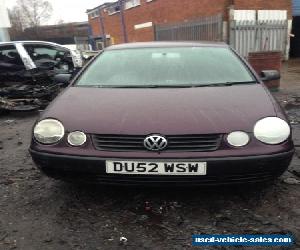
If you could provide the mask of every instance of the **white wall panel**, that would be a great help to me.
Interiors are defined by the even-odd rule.
[[[256,10],[234,10],[234,20],[239,21],[249,21],[256,20]]]
[[[287,10],[258,10],[258,20],[287,20]]]
[[[6,8],[7,4],[6,6],[6,0],[0,0],[0,28],[7,28],[11,27],[11,25],[8,15],[7,6]]]

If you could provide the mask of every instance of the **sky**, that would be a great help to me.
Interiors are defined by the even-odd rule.
[[[63,20],[65,22],[87,21],[87,14],[85,13],[87,9],[90,9],[102,4],[102,3],[107,2],[111,2],[111,0],[47,0],[52,4],[53,8],[53,13],[51,18],[47,24],[54,24],[58,22],[59,20]],[[8,8],[10,8],[14,6],[16,2],[16,0],[6,0],[6,4]]]

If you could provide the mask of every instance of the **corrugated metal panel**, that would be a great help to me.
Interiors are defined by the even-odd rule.
[[[270,20],[287,20],[287,11],[285,10],[258,10],[258,20],[265,20],[263,21]]]
[[[234,20],[239,21],[247,20],[248,21],[256,20],[256,10],[234,10]]]
[[[155,40],[160,41],[176,41],[185,40],[198,41],[202,40],[211,41],[221,41],[223,37],[223,18],[222,14],[218,14],[218,15],[206,17],[201,17],[195,20],[191,20],[187,22],[182,22],[167,24],[159,24],[155,26]]]
[[[249,52],[262,51],[270,51],[277,50],[282,51],[283,55],[285,55],[288,36],[287,37],[288,21],[286,20],[264,20],[266,21],[254,20],[248,21],[243,20],[241,21],[231,21],[230,26],[230,45],[234,47],[239,53],[245,57],[247,57]]]
[[[293,16],[300,16],[300,0],[293,0]]]

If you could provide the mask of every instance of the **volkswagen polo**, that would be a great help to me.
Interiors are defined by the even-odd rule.
[[[173,184],[204,185],[254,182],[271,180],[282,174],[287,168],[291,160],[294,150],[291,134],[291,129],[285,114],[262,82],[280,78],[278,71],[265,70],[258,76],[249,64],[227,45],[219,43],[173,42],[152,42],[150,43],[135,43],[111,46],[98,55],[75,77],[69,87],[53,101],[40,117],[34,126],[30,152],[34,161],[43,172],[51,177],[74,181],[86,181],[111,184]],[[68,82],[69,75],[58,75],[57,80]]]

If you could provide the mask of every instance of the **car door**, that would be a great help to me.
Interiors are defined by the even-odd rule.
[[[24,46],[28,53],[39,69],[48,70],[56,70],[60,73],[69,72],[73,70],[73,65],[71,56],[69,50],[61,47],[46,44],[30,43],[25,43]]]

